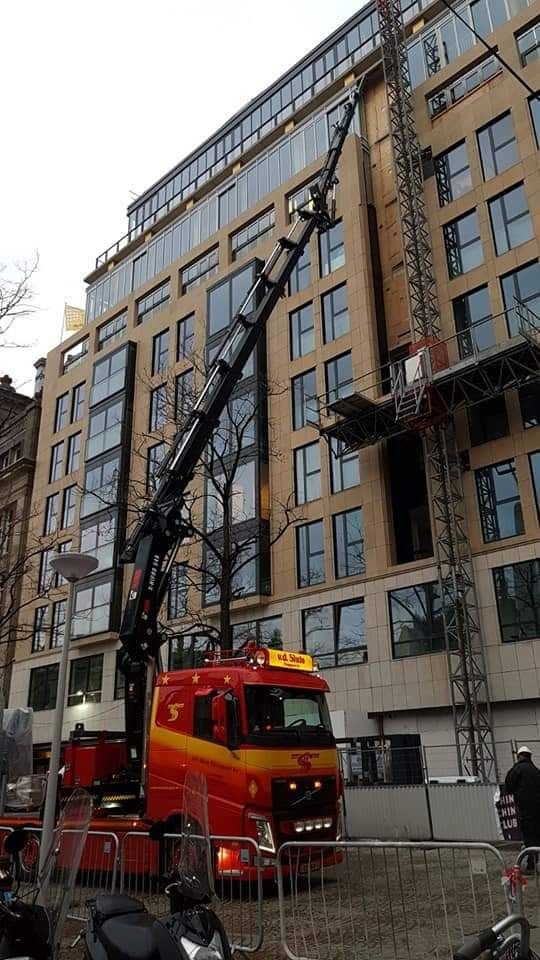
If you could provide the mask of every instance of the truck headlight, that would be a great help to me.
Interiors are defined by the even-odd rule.
[[[184,937],[180,938],[182,947],[190,960],[225,960],[225,952],[220,934],[217,931],[208,946],[195,943],[188,938]]]
[[[271,824],[267,818],[261,817],[255,817],[256,839],[260,849],[275,854],[276,850]]]

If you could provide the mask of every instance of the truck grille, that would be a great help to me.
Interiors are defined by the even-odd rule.
[[[295,818],[314,815],[322,807],[335,805],[337,797],[335,776],[304,776],[273,779],[272,784],[272,801],[273,809],[276,814],[289,814]]]

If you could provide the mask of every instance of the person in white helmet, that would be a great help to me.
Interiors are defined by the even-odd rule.
[[[514,798],[519,826],[522,834],[523,842],[526,847],[540,847],[540,769],[533,763],[531,750],[526,746],[520,746],[517,752],[517,761],[507,774],[505,781],[505,787]],[[531,854],[527,861],[527,872],[534,872],[538,858],[537,854]]]

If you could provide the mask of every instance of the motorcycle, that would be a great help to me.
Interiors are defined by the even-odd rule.
[[[182,834],[166,879],[165,892],[169,898],[170,913],[159,918],[148,911],[143,902],[126,895],[98,895],[91,904],[91,913],[85,933],[86,960],[231,960],[231,951],[223,925],[211,907],[214,894],[211,847],[209,837],[207,789],[206,779],[203,774],[187,772],[183,793]],[[156,822],[150,830],[151,839],[161,842],[170,830],[170,823]]]
[[[21,854],[27,843],[28,835],[21,826],[7,836],[4,845],[5,855],[0,858],[0,960],[12,960],[23,957],[27,960],[57,960],[60,950],[62,935],[88,831],[92,810],[92,800],[84,790],[75,790],[63,808],[41,871],[36,876],[28,891],[21,892],[22,879]]]

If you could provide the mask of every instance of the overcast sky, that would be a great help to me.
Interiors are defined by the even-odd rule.
[[[0,164],[0,262],[8,266],[40,254],[39,269],[34,281],[36,313],[15,331],[17,341],[31,344],[25,350],[0,350],[0,374],[9,373],[22,392],[32,392],[33,361],[59,343],[64,303],[85,306],[84,279],[98,254],[127,231],[126,207],[132,191],[137,195],[180,160],[240,108],[364,4],[363,0],[276,0],[263,6],[242,0],[229,4],[219,0],[152,0],[94,0],[89,5],[72,0],[5,0],[0,4],[2,106]]]

